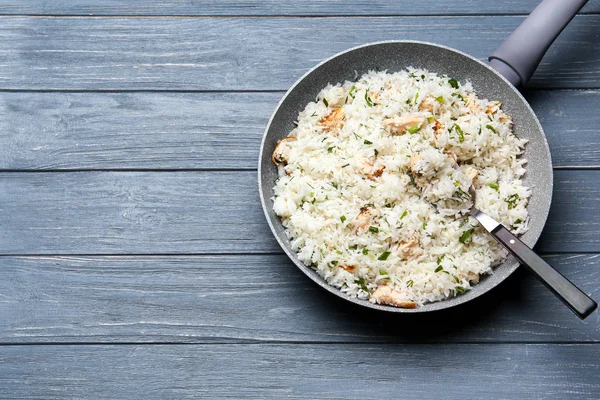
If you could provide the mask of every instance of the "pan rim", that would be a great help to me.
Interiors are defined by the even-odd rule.
[[[294,252],[286,248],[283,238],[278,235],[268,212],[267,199],[263,196],[262,165],[264,149],[268,133],[275,117],[283,103],[299,84],[317,69],[334,59],[347,53],[367,47],[389,44],[416,44],[429,46],[453,52],[481,65],[501,79],[520,99],[531,116],[542,137],[543,150],[546,154],[552,167],[552,159],[547,138],[540,122],[529,103],[517,88],[512,85],[507,79],[487,64],[465,52],[446,46],[431,42],[414,40],[385,40],[358,45],[337,53],[325,59],[312,67],[293,83],[281,98],[271,115],[262,136],[258,160],[258,188],[262,209],[270,229],[278,244],[291,261],[307,276],[314,282],[331,293],[340,298],[363,307],[381,311],[404,314],[415,314],[443,310],[462,305],[487,293],[496,288],[517,270],[521,264],[510,255],[504,263],[504,275],[485,291],[470,291],[460,296],[431,303],[413,309],[401,308],[371,303],[367,300],[350,297],[337,288],[329,284],[313,270],[299,260]],[[547,221],[552,200],[553,186],[553,179],[550,179],[547,189],[550,193],[549,201],[544,213],[538,217],[543,219],[543,228]],[[531,247],[540,239],[542,229],[524,242]],[[553,178],[553,168],[550,167],[550,178]]]

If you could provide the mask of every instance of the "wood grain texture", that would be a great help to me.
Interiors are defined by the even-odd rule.
[[[233,255],[229,256],[109,257],[0,257],[0,315],[4,316],[0,330],[0,344],[17,343],[100,343],[123,342],[156,343],[194,343],[274,341],[315,342],[460,343],[471,342],[600,342],[600,319],[596,313],[582,323],[544,287],[525,271],[520,271],[490,293],[456,309],[421,315],[390,315],[362,309],[327,293],[307,278],[283,255]],[[546,255],[546,260],[595,298],[600,294],[600,255],[595,254]]]
[[[283,93],[21,93],[5,92],[0,94],[0,169],[19,170],[154,169],[256,169],[262,131]],[[544,127],[550,144],[555,165],[560,168],[577,166],[600,167],[600,136],[598,132],[600,118],[594,106],[600,102],[600,91],[531,91],[526,94]]]
[[[132,0],[125,2],[117,0],[106,0],[90,2],[85,0],[56,1],[34,0],[23,2],[12,0],[1,0],[0,5],[0,14],[16,15],[21,14],[50,15],[184,15],[188,16],[199,15],[414,15],[497,14],[518,13],[527,14],[537,6],[539,0],[512,0],[501,2],[490,0],[481,0],[447,1],[442,4],[428,1],[417,3],[405,0],[391,2],[384,0],[331,0],[327,1],[309,0],[296,1],[262,0],[222,0],[218,1],[204,0],[156,0],[152,1],[142,0]],[[581,13],[594,13],[600,11],[600,3],[596,0],[591,0]]]
[[[375,41],[395,39],[414,39],[435,42],[455,47],[484,60],[524,19],[516,16],[482,17],[471,17],[271,18],[102,18],[0,17],[0,89],[57,90],[285,90],[308,69],[329,56],[353,46]],[[600,15],[582,15],[575,18],[549,50],[531,83],[531,87],[560,88],[597,88],[600,75]]]
[[[255,171],[229,172],[205,172],[126,172],[0,173],[0,226],[5,227],[0,233],[0,254],[183,254],[276,252],[280,250],[268,227],[259,202]],[[553,204],[547,225],[537,249],[546,252],[596,252],[600,241],[600,216],[595,212],[600,206],[600,170],[577,171],[560,170],[555,173],[555,188]]]
[[[315,399],[361,399],[402,397],[426,400],[469,398],[494,399],[597,399],[600,395],[600,345],[514,345],[496,344],[474,345],[345,345],[300,344],[273,345],[256,344],[252,345],[193,345],[47,346],[23,346],[0,347],[0,385],[11,398],[61,399],[66,397],[103,399],[116,398],[139,399],[203,398],[218,399],[230,398]]]

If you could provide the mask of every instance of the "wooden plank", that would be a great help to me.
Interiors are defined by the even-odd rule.
[[[464,306],[438,313],[392,317],[355,306],[327,293],[307,278],[283,255],[228,256],[110,257],[0,257],[0,315],[4,316],[0,330],[0,343],[101,343],[122,342],[153,343],[233,343],[261,341],[328,342],[442,342],[447,343],[484,342],[600,342],[600,324],[594,315],[582,323],[541,284],[525,271],[520,271],[494,291]],[[545,257],[552,265],[597,299],[600,293],[600,254],[564,254]]]
[[[387,398],[396,397],[438,400],[443,392],[443,398],[518,399],[597,399],[600,395],[600,345],[533,345],[529,344],[435,345],[339,345],[299,344],[273,345],[182,345],[26,346],[0,347],[0,393],[3,397],[47,399],[82,398],[106,399],[119,398],[136,399],[199,398],[348,399]]]
[[[263,130],[282,93],[25,93],[5,92],[0,95],[0,168],[7,170],[172,169],[255,169]],[[597,133],[600,117],[593,107],[600,102],[600,91],[530,91],[527,95],[545,128],[553,154],[553,161],[558,168],[575,166],[600,167],[600,137]]]
[[[58,90],[285,90],[303,73],[320,61],[338,52],[359,44],[390,39],[416,39],[450,45],[484,60],[524,18],[519,16],[477,17],[396,17],[325,18],[102,18],[0,17],[0,89]],[[600,43],[597,39],[600,22],[599,15],[583,15],[575,18],[550,49],[531,83],[531,87],[570,88],[598,87],[600,75]]]
[[[0,173],[0,226],[5,227],[0,233],[0,250],[4,255],[17,254],[183,254],[276,252],[280,249],[269,230],[259,203],[255,171],[225,172],[205,172],[134,172]],[[554,200],[546,230],[537,248],[547,252],[596,252],[600,241],[600,216],[595,212],[600,206],[600,170],[577,171],[556,170]]]
[[[44,15],[78,15],[82,16],[99,15],[181,15],[189,16],[208,15],[416,15],[499,14],[527,14],[537,6],[539,0],[510,0],[503,2],[488,0],[479,0],[449,1],[442,4],[438,2],[423,2],[418,4],[405,0],[391,2],[384,0],[330,0],[326,2],[315,0],[293,1],[265,0],[222,0],[217,2],[208,0],[193,1],[189,0],[157,0],[153,1],[135,0],[124,2],[116,0],[104,0],[91,3],[85,0],[79,0],[64,2],[37,0],[22,2],[11,0],[1,0],[0,5],[0,14],[15,15],[23,14]],[[600,11],[599,1],[591,0],[581,13],[592,13]]]

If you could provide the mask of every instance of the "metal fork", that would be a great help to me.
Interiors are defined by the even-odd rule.
[[[576,314],[583,320],[592,313],[597,307],[597,303],[551,266],[501,224],[475,207],[476,193],[474,187],[470,186],[469,191],[473,204],[469,212],[489,233],[509,251],[543,283],[548,288],[572,310]]]

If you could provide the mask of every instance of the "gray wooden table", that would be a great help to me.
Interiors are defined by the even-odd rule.
[[[459,0],[430,2],[373,0],[289,1],[267,0],[163,0],[0,1],[0,399],[111,398],[136,399],[206,398],[369,398],[600,399],[600,321],[598,312],[582,323],[523,270],[489,294],[457,310],[421,316],[394,316],[372,313],[349,305],[317,288],[282,255],[265,222],[257,195],[256,170],[259,143],[265,124],[283,92],[306,70],[322,59],[354,45],[385,39],[418,39],[450,45],[483,59],[518,25],[538,0]],[[555,166],[555,193],[550,219],[537,249],[560,271],[598,299],[600,289],[600,0],[592,0],[550,49],[526,93],[548,135]]]

